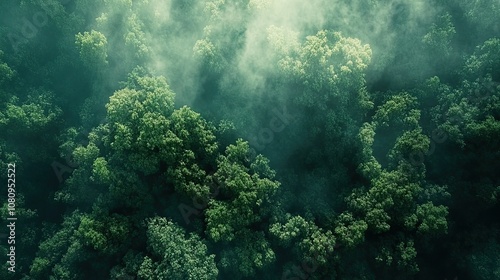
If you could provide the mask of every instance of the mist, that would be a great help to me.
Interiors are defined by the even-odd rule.
[[[0,177],[10,183],[1,196],[5,219],[16,215],[16,230],[10,229],[0,245],[0,251],[10,258],[2,265],[1,279],[271,279],[500,279],[498,220],[500,183],[498,174],[500,123],[500,0],[448,1],[358,0],[354,1],[300,0],[67,0],[7,1],[0,3],[0,165],[4,171]]]

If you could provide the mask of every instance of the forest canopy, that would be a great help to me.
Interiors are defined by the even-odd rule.
[[[357,0],[353,1],[300,0],[104,0],[4,0],[0,4],[0,178],[6,187],[0,192],[2,225],[0,233],[1,279],[170,279],[174,280],[225,279],[475,279],[500,279],[500,140],[500,4],[498,0],[448,1]]]

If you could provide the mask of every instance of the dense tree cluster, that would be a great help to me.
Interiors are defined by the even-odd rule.
[[[305,6],[298,1],[237,0],[171,1],[149,0],[68,0],[18,1],[6,0],[0,4],[0,180],[7,182],[7,165],[16,163],[16,244],[15,272],[9,271],[10,262],[2,262],[0,279],[453,279],[500,279],[500,203],[500,30],[498,1],[337,1],[313,0]],[[10,215],[6,189],[1,192],[1,217],[5,222]],[[5,257],[12,250],[6,238],[0,241],[0,254]]]

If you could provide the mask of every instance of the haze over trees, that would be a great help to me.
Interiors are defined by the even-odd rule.
[[[63,0],[21,1],[5,0],[0,3],[0,177],[6,183],[8,163],[16,164],[16,247],[15,272],[8,271],[9,262],[2,262],[0,279],[462,279],[500,279],[500,174],[500,29],[498,0],[456,1],[417,1],[235,0],[171,1],[151,0]],[[8,216],[7,188],[1,192],[1,217],[5,222]],[[1,238],[0,253],[5,257],[11,250],[6,238]]]

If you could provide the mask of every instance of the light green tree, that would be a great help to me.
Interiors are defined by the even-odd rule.
[[[298,246],[292,246],[292,250],[300,259],[320,265],[325,265],[333,252],[336,244],[336,239],[331,231],[319,228],[314,222],[307,220],[300,216],[292,216],[288,213],[284,223],[275,223],[270,226],[270,233],[278,239],[283,246],[288,247],[297,242]]]
[[[340,32],[334,32],[326,30],[321,30],[316,35],[307,37],[304,43],[289,55],[285,54],[284,58],[279,61],[280,68],[292,78],[297,80],[303,85],[305,90],[304,94],[298,97],[299,101],[307,106],[312,106],[322,108],[326,105],[338,100],[343,104],[349,100],[354,100],[358,101],[360,91],[364,85],[364,75],[363,71],[367,68],[371,58],[371,50],[368,44],[363,45],[359,40],[342,36]]]
[[[186,279],[190,280],[205,279],[217,279],[218,270],[215,264],[215,256],[207,253],[207,247],[198,236],[192,233],[187,235],[182,228],[166,218],[157,217],[148,219],[147,226],[148,247],[150,254],[144,257],[143,261],[137,273],[138,279]]]
[[[334,232],[339,244],[343,246],[350,247],[354,247],[364,241],[364,235],[368,227],[367,223],[363,220],[359,219],[355,219],[352,214],[353,213],[345,212],[339,215]]]
[[[23,102],[17,96],[12,96],[9,101],[4,104],[5,108],[1,114],[0,112],[0,127],[2,127],[11,133],[14,133],[13,130],[22,131],[25,133],[39,133],[44,130],[57,123],[63,111],[58,107],[54,105],[54,93],[41,89],[31,89]]]
[[[86,67],[93,68],[99,68],[103,66],[107,65],[107,43],[108,45],[105,35],[98,31],[92,30],[90,32],[86,31],[83,33],[79,32],[79,33],[75,35],[75,43],[79,52],[82,61]]]

